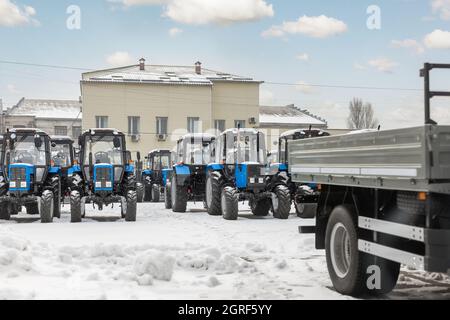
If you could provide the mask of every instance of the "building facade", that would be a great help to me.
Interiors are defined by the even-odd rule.
[[[80,135],[81,131],[82,117],[81,102],[76,100],[53,100],[31,99],[22,98],[16,105],[4,111],[2,118],[2,131],[11,128],[38,128],[46,132],[51,135],[60,135],[69,136],[75,139]]]
[[[259,127],[259,90],[262,82],[249,78],[211,70],[203,68],[199,62],[192,66],[158,66],[146,64],[142,58],[137,65],[119,68],[89,72],[82,75],[81,85],[83,112],[82,129],[101,127],[117,128],[127,134],[127,143],[129,151],[140,151],[145,153],[152,149],[165,148],[172,149],[180,137],[187,133],[209,132],[213,133],[237,126],[239,124],[243,127]]]

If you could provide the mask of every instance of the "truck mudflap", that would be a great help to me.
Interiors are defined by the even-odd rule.
[[[397,249],[360,239],[358,245],[360,251],[403,264],[418,270],[445,273],[450,269],[450,229],[428,229],[365,217],[359,217],[359,228],[376,232],[379,232],[409,240],[425,243],[425,255],[421,255]]]

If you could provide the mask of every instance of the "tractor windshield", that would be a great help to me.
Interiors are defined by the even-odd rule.
[[[123,143],[121,138],[120,140],[120,146],[115,148],[114,143],[114,138],[118,137],[111,135],[105,135],[95,136],[95,135],[87,138],[86,141],[85,152],[83,161],[85,164],[89,163],[89,154],[92,153],[93,159],[94,164],[102,163],[106,164],[119,165],[124,165]]]
[[[201,139],[188,139],[185,142],[185,156],[184,163],[192,165],[203,165],[211,163],[211,140],[206,141],[200,138]]]
[[[35,145],[35,140],[34,135],[17,135],[16,140],[15,138],[14,143],[10,144],[10,149],[5,158],[9,157],[9,163],[13,164],[18,163],[23,163],[35,165],[40,166],[46,166],[46,160],[45,143],[38,149]]]
[[[226,163],[228,164],[249,162],[262,164],[266,164],[265,141],[264,137],[261,133],[255,134],[242,133],[238,135],[233,135],[230,140],[227,137],[226,156]]]
[[[170,168],[171,167],[170,160],[170,155],[168,154],[162,154],[160,155],[156,155],[154,156],[153,165],[153,170],[157,171]]]
[[[64,168],[70,167],[72,164],[71,153],[71,149],[69,144],[56,144],[52,146],[51,155],[53,161],[55,166],[56,166]]]

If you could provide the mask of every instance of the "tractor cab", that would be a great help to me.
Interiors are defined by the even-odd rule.
[[[144,186],[144,201],[149,202],[149,201],[156,202],[160,202],[160,195],[164,193],[164,188],[171,172],[173,164],[172,161],[172,152],[169,150],[162,150],[158,149],[150,151],[148,155],[145,159],[146,169],[142,173],[142,179]]]
[[[67,136],[51,136],[51,159],[53,162],[54,166],[59,167],[64,171],[66,171],[73,166],[74,162],[74,150],[73,146],[74,140]]]

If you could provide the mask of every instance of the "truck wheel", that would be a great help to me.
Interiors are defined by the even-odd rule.
[[[71,222],[74,223],[78,223],[82,221],[82,210],[81,197],[79,192],[77,191],[72,191],[70,195],[70,199],[71,217]]]
[[[38,215],[39,213],[39,208],[37,203],[30,203],[25,205],[26,209],[28,215]]]
[[[142,203],[144,199],[144,185],[142,183],[138,182],[137,184],[136,182],[136,187],[137,199],[138,203]]]
[[[176,176],[175,174],[172,178],[171,187],[171,196],[172,208],[173,212],[183,213],[186,212],[187,204],[187,190],[186,186],[178,186],[176,180]]]
[[[326,232],[326,257],[328,270],[334,287],[339,293],[357,297],[366,294],[376,295],[388,293],[394,288],[397,282],[400,268],[400,264],[388,261],[359,251],[358,246],[357,217],[352,206],[345,205],[336,207],[332,212],[329,219]],[[380,288],[369,290],[367,283],[368,279],[371,274],[368,269],[371,265],[380,267]]]
[[[251,205],[250,205],[252,213],[256,216],[262,217],[267,216],[272,205],[270,199],[264,198],[266,199],[261,199],[258,201],[251,201]]]
[[[9,203],[7,203],[5,204],[0,206],[0,220],[8,220],[8,222],[11,218],[11,213],[10,206],[13,204]]]
[[[224,187],[221,194],[221,199],[222,215],[225,220],[237,220],[238,218],[238,199],[239,201],[238,195],[236,189],[235,189],[231,187]]]
[[[127,194],[127,204],[125,216],[125,221],[130,222],[135,222],[136,220],[137,206],[137,195],[136,191],[132,190],[129,190]]]
[[[153,183],[151,191],[153,193],[151,194],[152,202],[160,202],[160,186],[156,184],[154,184]]]
[[[172,209],[171,191],[171,183],[167,182],[165,188],[164,187],[164,192],[165,208],[168,209]]]
[[[51,223],[53,222],[54,212],[54,194],[49,190],[45,190],[42,194],[41,200],[40,213],[41,223]]]
[[[151,202],[152,200],[152,185],[147,183],[144,183],[144,202]]]
[[[298,203],[294,201],[295,208],[296,210],[297,216],[303,219],[311,219],[315,218],[317,209],[317,204],[313,203]]]
[[[279,219],[284,219],[284,220],[289,218],[291,207],[291,199],[290,192],[288,187],[283,185],[280,185],[275,188],[274,192],[276,196],[276,199],[272,199],[272,209],[274,218]]]
[[[213,216],[217,216],[222,214],[221,201],[221,192],[222,188],[221,183],[221,175],[216,172],[210,172],[207,178],[206,185],[205,195],[206,203],[206,207],[208,214]]]

